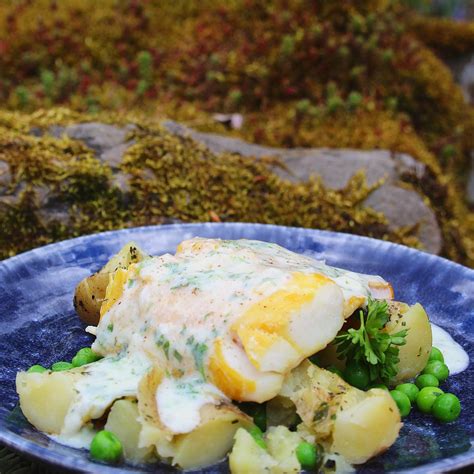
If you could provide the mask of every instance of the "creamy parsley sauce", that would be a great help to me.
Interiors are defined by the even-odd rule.
[[[116,399],[127,396],[136,397],[139,382],[150,366],[150,362],[139,353],[120,358],[110,356],[83,367],[82,375],[75,384],[76,395],[66,416],[61,434],[72,439],[75,435],[79,433],[83,425],[91,419],[99,418]]]
[[[449,333],[440,327],[432,323],[431,322],[432,330],[432,345],[440,349],[443,354],[445,362],[449,369],[451,375],[459,373],[465,370],[469,364],[469,357],[465,350],[453,339]]]
[[[223,393],[214,386],[204,382],[200,377],[185,377],[178,379],[167,376],[159,386],[156,395],[156,401],[161,422],[174,433],[188,433],[198,426],[200,421],[200,409],[207,404],[216,404],[226,399]]]

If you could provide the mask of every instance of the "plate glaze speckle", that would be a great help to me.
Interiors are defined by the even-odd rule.
[[[18,451],[73,472],[103,473],[132,472],[174,472],[172,468],[162,465],[141,466],[121,465],[116,467],[100,465],[90,461],[86,451],[72,449],[55,443],[29,425],[18,408],[14,382],[16,372],[37,363],[49,365],[56,361],[70,359],[80,347],[90,344],[92,340],[74,313],[72,302],[74,287],[82,278],[97,270],[128,241],[134,240],[146,251],[155,255],[173,251],[181,240],[196,236],[230,239],[245,238],[274,242],[293,251],[326,260],[329,264],[364,273],[380,274],[394,285],[397,299],[410,303],[421,302],[433,321],[446,329],[464,347],[471,359],[474,355],[474,271],[438,257],[394,244],[352,235],[305,229],[253,224],[190,224],[129,229],[82,237],[39,248],[0,262],[0,442]],[[456,422],[444,425],[414,410],[405,422],[399,438],[389,451],[358,468],[361,473],[401,472],[436,473],[474,464],[473,432],[474,394],[473,368],[471,364],[467,370],[449,378],[443,389],[459,395],[463,409],[460,417]],[[200,472],[224,473],[228,471],[227,463],[223,462]]]

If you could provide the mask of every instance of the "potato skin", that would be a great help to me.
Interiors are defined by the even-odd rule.
[[[408,330],[406,338],[406,344],[399,347],[399,355],[400,361],[398,365],[398,373],[391,381],[392,386],[412,378],[419,374],[425,367],[431,351],[432,345],[432,331],[428,316],[421,304],[417,303],[411,306],[394,303],[396,306],[390,305],[391,318],[385,329],[390,333],[395,333],[404,329]]]
[[[119,269],[127,269],[131,264],[140,262],[149,257],[133,242],[128,242],[120,251],[120,252],[112,257],[101,270],[82,280],[76,287],[73,303],[76,311],[83,322],[89,325],[97,325],[100,319],[100,309],[106,293],[106,289],[109,283],[111,276]]]
[[[100,313],[100,308],[104,299],[107,286],[109,282],[109,273],[102,273],[98,272],[82,280],[76,287],[73,303],[76,311],[82,321],[89,325],[98,325]]]

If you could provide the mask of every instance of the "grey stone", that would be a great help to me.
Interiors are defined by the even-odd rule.
[[[395,164],[396,170],[399,176],[404,173],[409,173],[415,176],[420,179],[423,177],[426,171],[426,165],[416,160],[408,154],[400,153],[392,153],[392,158]]]
[[[104,163],[108,164],[111,168],[115,169],[119,168],[122,161],[124,155],[127,150],[133,143],[133,140],[125,143],[120,144],[108,149],[99,155],[99,159]]]
[[[49,187],[45,185],[41,186],[35,186],[34,191],[35,195],[36,203],[39,207],[44,207],[48,205],[52,197],[51,192]]]
[[[424,173],[424,166],[406,154],[397,154],[384,150],[377,150],[365,151],[350,149],[300,148],[288,149],[262,146],[249,143],[242,140],[211,133],[198,132],[187,127],[172,121],[166,121],[162,123],[166,129],[172,133],[183,136],[188,136],[208,147],[212,152],[219,153],[227,152],[259,158],[268,157],[275,157],[281,159],[288,171],[276,166],[273,171],[283,178],[295,181],[307,180],[310,175],[317,175],[321,177],[325,185],[334,189],[342,189],[353,175],[361,169],[365,171],[368,183],[372,185],[381,179],[396,180],[400,173],[408,170]]]
[[[59,222],[65,225],[69,224],[71,220],[69,209],[67,205],[63,203],[55,203],[54,205],[40,208],[37,212],[38,217],[39,217],[44,225],[47,225],[53,222]]]
[[[133,124],[129,124],[123,127],[119,127],[95,122],[66,126],[53,126],[48,129],[48,133],[53,136],[58,138],[64,135],[76,140],[80,141],[93,150],[100,161],[108,165],[114,169],[118,169],[126,151],[134,142],[133,140],[126,141],[129,132],[137,127]],[[41,136],[42,131],[35,129],[31,129],[30,133],[34,135]]]
[[[0,190],[5,190],[11,183],[12,175],[11,177],[10,167],[8,163],[0,160]]]
[[[282,177],[300,181],[305,180],[312,175],[318,175],[326,186],[333,189],[341,189],[345,187],[352,176],[360,170],[365,172],[368,184],[372,185],[384,178],[392,180],[397,176],[395,164],[388,151],[366,151],[339,149],[323,149],[294,149],[280,155],[291,174],[281,169],[275,168],[275,172]]]
[[[19,196],[15,194],[11,195],[6,195],[0,196],[0,209],[3,209],[11,207],[15,207],[19,202]]]
[[[123,171],[119,171],[114,173],[111,179],[111,183],[112,187],[115,187],[119,189],[125,195],[129,194],[131,191],[131,187],[130,183],[131,175],[127,173],[121,172]]]
[[[167,120],[162,123],[165,129],[174,134],[182,136],[188,136],[201,143],[215,153],[224,153],[222,152],[236,153],[245,156],[253,156],[259,158],[266,156],[279,156],[281,149],[262,146],[249,143],[237,138],[233,138],[212,133],[207,133],[199,132],[173,121]]]
[[[444,59],[450,68],[456,81],[461,86],[465,98],[467,102],[474,103],[474,54],[473,52],[459,56],[445,57]]]
[[[393,229],[400,227],[419,225],[419,232],[418,236],[423,245],[425,250],[432,253],[440,253],[442,246],[442,235],[434,213],[424,202],[422,197],[416,192],[412,190],[399,187],[392,184],[385,184],[374,191],[366,200],[365,204],[380,212],[384,213],[389,223],[389,227]]]
[[[420,179],[425,174],[426,166],[407,154],[390,152],[386,150],[373,150],[367,151],[348,149],[307,148],[285,149],[252,144],[245,141],[216,134],[199,132],[172,121],[167,121],[162,124],[169,132],[182,136],[188,136],[203,144],[216,153],[228,152],[257,158],[276,157],[283,163],[286,169],[274,165],[273,171],[283,178],[298,182],[305,181],[312,175],[319,176],[327,187],[334,189],[343,189],[353,175],[360,170],[364,171],[369,185],[373,185],[383,178],[385,183],[368,197],[365,204],[385,214],[392,229],[400,227],[410,227],[418,224],[418,237],[426,250],[433,253],[440,253],[442,246],[442,234],[434,212],[424,201],[422,196],[417,192],[399,185],[400,176],[405,173],[415,174]]]
[[[80,140],[99,155],[112,148],[124,143],[130,128],[125,127],[121,128],[116,126],[94,122],[84,123],[62,127],[55,126],[49,129],[49,133],[54,136],[59,137],[64,134],[73,139]]]
[[[472,151],[471,154],[471,161],[468,180],[467,189],[467,199],[470,204],[474,204],[474,151]]]

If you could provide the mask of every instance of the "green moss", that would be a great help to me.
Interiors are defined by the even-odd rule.
[[[451,56],[456,55],[468,54],[472,52],[474,48],[474,21],[459,22],[450,18],[440,18],[429,16],[416,15],[411,12],[407,12],[407,18],[410,31],[421,41],[438,52]]]

